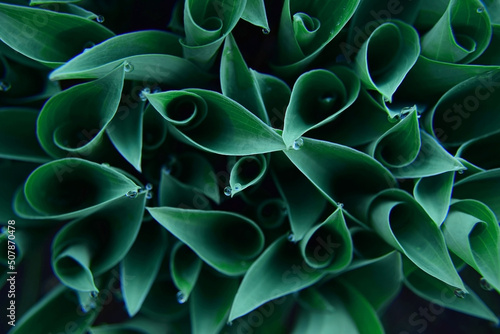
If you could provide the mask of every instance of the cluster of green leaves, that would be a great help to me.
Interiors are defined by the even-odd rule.
[[[140,30],[116,35],[91,10],[93,1],[64,0],[30,1],[14,0],[0,2],[0,215],[2,222],[15,219],[19,275],[17,306],[20,318],[9,333],[212,333],[332,333],[332,325],[341,333],[384,333],[380,318],[404,285],[419,296],[441,306],[498,324],[491,300],[477,290],[480,285],[492,295],[500,291],[500,157],[497,150],[500,143],[500,7],[495,0],[343,0],[315,1],[285,0],[279,4],[281,15],[267,15],[270,4],[261,0],[178,0],[163,30]],[[266,55],[267,72],[248,68],[247,41],[231,32],[244,23],[258,38],[274,40]],[[1,253],[2,285],[10,271],[5,251]],[[481,281],[467,282],[461,273],[470,267]],[[119,317],[108,315],[113,305],[123,306]],[[0,236],[1,249],[6,249],[8,232]]]

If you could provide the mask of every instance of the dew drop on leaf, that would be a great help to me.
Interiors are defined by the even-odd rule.
[[[101,15],[99,15],[96,17],[96,21],[99,23],[103,23],[105,21],[105,17]]]
[[[136,190],[130,190],[132,191],[128,191],[126,194],[126,195],[128,198],[132,198],[132,199],[137,197],[138,193]]]
[[[134,68],[132,64],[130,62],[126,61],[124,63],[124,71],[128,73],[132,72]]]
[[[298,150],[303,146],[304,142],[302,138],[298,138],[300,139],[295,140],[292,146],[292,147],[294,150]]]
[[[263,28],[262,31],[262,33],[266,35],[270,33],[270,30]]]
[[[92,291],[91,290],[90,295],[92,298],[96,298],[98,296],[98,292],[96,291]]]
[[[293,243],[297,242],[296,241],[295,237],[293,233],[290,233],[287,238],[288,240],[289,241]]]
[[[477,14],[478,12],[479,14],[484,12],[484,8],[482,7],[478,7],[476,10]]]
[[[243,186],[239,183],[236,183],[234,186],[234,191],[240,191],[242,187]]]
[[[187,301],[187,297],[186,296],[182,291],[178,291],[176,295],[176,296],[178,303],[183,304]]]
[[[228,186],[224,188],[224,195],[229,197],[230,195],[231,197],[232,192],[232,188]]]
[[[493,289],[493,288],[487,280],[483,277],[480,280],[480,285],[482,289],[488,291],[492,291]]]
[[[465,298],[466,294],[466,292],[461,289],[458,288],[454,290],[454,292],[455,296],[462,299]]]

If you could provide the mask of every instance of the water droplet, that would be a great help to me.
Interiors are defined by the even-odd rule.
[[[145,88],[139,93],[139,98],[140,96],[141,101],[146,101],[147,99],[146,94],[150,94],[151,92],[150,88],[147,87]]]
[[[83,52],[87,52],[88,51],[95,46],[95,43],[94,43],[90,41],[86,43],[85,43],[84,47]]]
[[[224,188],[224,195],[229,197],[230,195],[231,197],[232,192],[232,188],[229,186],[228,186]]]
[[[337,202],[337,205],[339,209],[343,209],[344,205],[344,204],[339,202],[338,204]]]
[[[132,199],[137,197],[138,193],[136,190],[130,190],[132,191],[128,191],[126,194],[126,195],[128,198],[132,198]]]
[[[153,193],[152,192],[148,192],[146,195],[146,199],[152,199],[153,197]]]
[[[467,293],[463,290],[458,288],[454,290],[454,292],[455,296],[462,299],[465,298],[466,294]]]
[[[87,305],[80,305],[80,307],[83,313],[88,313],[90,310],[89,306]]]
[[[493,288],[487,280],[483,277],[480,280],[480,284],[481,288],[487,291],[492,291],[493,289]]]
[[[384,96],[383,98],[384,102],[388,103],[389,102],[390,104],[391,99],[388,97]]]
[[[106,167],[110,167],[110,164],[108,163],[101,163],[101,166]]]
[[[92,291],[91,290],[90,295],[92,298],[96,298],[98,296],[98,292],[96,291]]]
[[[234,191],[237,192],[235,191],[240,191],[242,189],[242,185],[240,183],[236,183],[234,186]]]
[[[153,185],[151,183],[147,183],[149,184],[146,184],[145,188],[148,192],[149,191],[153,189]]]
[[[464,175],[464,170],[462,169],[458,171],[458,174],[462,175],[463,173]]]
[[[304,142],[305,141],[301,138],[300,138],[296,140],[295,140],[292,146],[292,147],[294,150],[298,150],[303,146]]]
[[[96,17],[96,21],[99,23],[103,23],[105,21],[105,17],[103,15],[99,15]]]
[[[265,28],[263,28],[262,31],[262,33],[266,35],[270,33],[270,30],[269,30]]]
[[[484,8],[482,7],[478,7],[476,10],[477,13],[483,13],[484,12]]]
[[[232,320],[231,322],[230,320],[228,323],[227,321],[227,326],[232,326],[233,324]]]
[[[176,295],[176,296],[178,303],[182,304],[186,302],[187,301],[187,297],[186,296],[182,291],[178,291]]]
[[[5,92],[10,90],[11,88],[11,84],[7,82],[3,81],[0,81],[0,92]]]
[[[287,236],[288,241],[292,242],[293,243],[297,242],[296,241],[295,237],[293,233],[289,233],[288,238]]]
[[[134,68],[132,64],[130,62],[126,61],[124,63],[124,71],[128,73],[132,72]]]
[[[162,91],[160,87],[155,87],[152,92],[153,93],[158,93]]]

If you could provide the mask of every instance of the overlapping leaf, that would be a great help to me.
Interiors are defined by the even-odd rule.
[[[179,140],[209,152],[227,155],[248,155],[271,152],[285,149],[281,137],[272,129],[243,107],[227,97],[212,91],[193,89],[188,89],[183,91],[171,91],[154,94],[146,94],[149,101],[168,122],[168,129]]]
[[[247,218],[230,212],[214,211],[188,210],[166,207],[148,208],[149,213],[163,226],[192,249],[198,256],[215,269],[229,276],[236,276],[245,273],[252,263],[254,258],[261,252],[264,245],[264,237],[262,232],[256,224]]]

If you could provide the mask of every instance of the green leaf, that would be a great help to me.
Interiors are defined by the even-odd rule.
[[[500,292],[500,231],[497,219],[494,213],[483,203],[472,200],[463,200],[454,202],[451,207],[447,218],[442,227],[445,238],[449,249],[482,275],[485,280],[498,291]]]
[[[480,55],[487,47],[490,41],[491,35],[491,27],[489,15],[484,9],[483,4],[478,0],[451,0],[446,11],[440,19],[421,39],[422,51],[422,55],[435,60],[453,63],[469,63]]]
[[[99,43],[113,36],[112,32],[99,23],[73,15],[54,12],[37,8],[33,8],[6,4],[0,4],[0,17],[3,24],[0,30],[0,39],[13,49],[26,56],[50,67],[57,67],[76,55],[82,52],[88,42]]]
[[[226,37],[232,30],[241,17],[245,9],[247,1],[225,0],[187,0],[185,4],[184,13],[184,26],[186,38],[181,40],[185,58],[195,63],[203,68],[209,68],[213,64],[217,52]]]
[[[86,156],[98,147],[102,140],[105,130],[115,115],[119,105],[123,87],[124,67],[120,66],[102,78],[94,81],[74,86],[51,97],[44,106],[38,118],[37,129],[38,138],[43,148],[53,157],[60,158],[68,156],[68,152]]]
[[[333,40],[347,23],[354,13],[359,4],[360,0],[349,0],[321,2],[305,2],[297,0],[285,0],[281,15],[278,37],[278,63],[274,70],[283,75],[289,77],[297,75],[313,61],[325,47],[329,42]]]
[[[346,146],[305,138],[302,147],[298,150],[288,150],[284,152],[287,156],[308,179],[324,194],[332,201],[336,203],[343,203],[346,211],[351,214],[362,219],[366,218],[369,201],[373,195],[384,189],[394,187],[395,181],[392,175],[378,162],[369,156]]]
[[[262,180],[264,176],[267,171],[268,163],[268,159],[263,155],[257,155],[255,156],[249,156],[240,158],[234,165],[232,169],[231,169],[229,182],[231,189],[231,197],[249,187],[255,185]]]
[[[178,297],[180,302],[184,302],[187,301],[196,284],[201,271],[203,262],[201,260],[187,245],[181,242],[177,242],[174,246],[170,254],[170,271],[174,285],[179,289]]]
[[[204,270],[193,292],[190,307],[192,333],[197,334],[215,334],[220,333],[228,318],[230,308],[235,294],[238,288],[238,280],[217,275],[208,270]]]
[[[69,158],[52,161],[43,165],[34,170],[25,182],[24,191],[17,192],[14,204],[15,212],[22,217],[34,219],[69,219],[92,213],[106,206],[116,199],[124,198],[127,193],[132,192],[136,194],[139,187],[133,181],[114,169],[81,159]]]
[[[83,79],[101,78],[118,66],[125,63],[126,65],[125,79],[141,81],[145,86],[154,86],[162,83],[166,83],[178,88],[202,86],[210,77],[187,60],[182,59],[182,49],[177,36],[170,33],[153,30],[141,31],[118,35],[88,49],[52,72],[50,76],[50,80]]]
[[[398,90],[396,96],[400,93],[415,102],[420,102],[428,106],[436,99],[438,99],[451,88],[470,78],[487,73],[493,70],[498,70],[499,66],[495,65],[490,66],[458,64],[442,62],[430,59],[420,55],[416,63],[405,78]],[[487,85],[486,88],[491,89],[492,85]]]
[[[250,69],[250,70],[258,85],[259,90],[267,112],[266,119],[269,119],[269,125],[275,128],[282,128],[284,118],[284,114],[289,103],[291,91],[288,85],[283,81],[277,77],[272,75],[260,73]]]
[[[500,57],[498,52],[500,43],[500,22],[495,23],[497,24],[492,24],[492,33],[491,40],[488,46],[484,52],[476,59],[474,61],[475,64],[486,65],[498,65],[500,62]],[[498,19],[500,19],[500,6],[496,5],[498,6]],[[490,17],[493,21],[493,18],[490,13]]]
[[[237,276],[245,273],[252,263],[254,258],[262,251],[264,244],[264,235],[258,226],[246,217],[231,212],[215,211],[187,210],[183,209],[166,207],[146,208],[152,216],[156,220],[176,237],[187,245],[204,261],[218,271],[229,276]]]
[[[154,222],[148,222],[144,221],[141,226],[140,230],[134,243],[127,254],[122,260],[120,270],[120,275],[122,279],[121,288],[126,309],[130,317],[134,317],[140,309],[146,297],[150,290],[159,270],[165,254],[167,246],[166,232]]]
[[[393,122],[389,118],[386,108],[382,107],[364,88],[361,88],[359,95],[352,105],[338,116],[335,121],[313,130],[309,132],[308,136],[314,138],[354,147],[367,144],[376,140],[393,126]]]
[[[137,235],[141,224],[146,197],[146,193],[142,192],[135,199],[123,198],[92,214],[73,221],[64,226],[53,239],[52,248],[52,264],[55,275],[66,285],[78,291],[99,291],[94,282],[94,278],[115,266],[123,259],[132,246]]]
[[[351,261],[353,252],[352,240],[346,225],[342,211],[339,207],[323,222],[312,228],[299,243],[300,250],[303,257],[308,266],[316,269],[320,269],[326,272],[338,272],[346,268]]]
[[[154,150],[160,147],[165,141],[167,137],[167,124],[163,120],[162,116],[149,104],[144,110],[144,114],[142,119],[143,125],[142,133],[143,135],[142,141],[143,149],[149,151]],[[120,108],[119,110],[116,112],[120,112]]]
[[[65,287],[59,285],[47,294],[18,321],[8,334],[32,334],[35,327],[39,333],[63,332],[70,328],[74,334],[82,334],[87,332],[87,330],[93,322],[97,315],[96,310],[92,309],[86,313],[81,310],[74,293]]]
[[[197,89],[189,89],[182,91],[170,91],[154,94],[146,94],[149,101],[168,122],[168,130],[176,139],[208,152],[225,155],[248,155],[265,153],[285,149],[281,136],[246,109],[232,100],[216,92]]]
[[[432,137],[423,131],[421,129],[420,133],[421,143],[420,150],[415,160],[410,164],[400,168],[389,168],[395,178],[411,178],[428,177],[452,171],[459,171],[465,169],[461,162],[450,154]]]
[[[394,189],[381,192],[373,202],[370,208],[370,223],[373,228],[387,243],[406,256],[421,269],[430,275],[448,284],[464,290],[466,290],[461,279],[456,271],[446,247],[444,237],[438,227],[411,195],[401,190]]]
[[[461,145],[456,154],[459,157],[480,168],[487,169],[500,168],[500,158],[496,153],[496,148],[500,143],[500,132],[486,137],[482,137],[475,139],[473,139]]]
[[[79,0],[30,0],[30,1],[29,5],[31,6],[47,4],[58,3],[75,3],[81,1]]]
[[[241,17],[244,20],[252,24],[263,28],[264,33],[269,33],[270,31],[266,11],[264,0],[247,0],[245,9]]]
[[[376,28],[370,36],[362,46],[356,57],[355,65],[355,69],[361,80],[368,88],[378,91],[387,101],[392,101],[392,97],[407,74],[416,62],[420,53],[420,47],[418,33],[413,27],[401,21],[397,20],[385,23]]]
[[[383,164],[386,168],[397,168],[406,166],[412,163],[416,159],[421,147],[421,142],[418,115],[415,106],[407,110],[409,114],[403,114],[403,119],[381,136],[369,146],[369,151],[372,156]]]
[[[307,312],[300,318],[294,329],[294,333],[331,333],[331,324],[335,323],[336,328],[343,333],[374,333],[384,333],[382,325],[374,309],[359,291],[343,280],[339,280],[321,287],[320,291],[336,310],[332,312]]]
[[[352,55],[359,50],[363,43],[378,26],[384,23],[395,19],[403,21],[412,25],[419,13],[423,1],[403,0],[389,2],[386,0],[373,0],[371,1],[361,1],[360,4],[350,22],[348,35],[346,41],[341,43],[340,47],[349,64],[352,60]]]
[[[393,251],[379,258],[372,262],[353,270],[348,271],[340,276],[343,282],[347,282],[362,294],[365,299],[370,303],[375,310],[383,311],[397,296],[400,292],[403,280],[402,264],[400,252]],[[376,289],[373,288],[376,285]]]
[[[0,108],[0,157],[2,158],[41,163],[47,162],[51,159],[42,149],[36,137],[36,122],[38,115],[38,111],[33,109],[25,108]]]
[[[165,323],[166,321],[170,322],[171,327],[171,322],[179,319],[185,316],[189,309],[186,304],[179,303],[177,297],[178,292],[168,276],[168,279],[164,278],[157,278],[143,304],[140,313],[145,315],[148,318],[156,321]],[[188,321],[186,318],[182,321]]]
[[[267,302],[310,286],[317,282],[323,276],[322,272],[308,266],[302,258],[299,247],[292,243],[287,241],[287,237],[281,237],[268,247],[249,269],[243,279],[234,299],[229,318],[230,322],[246,314]]]
[[[233,36],[229,34],[225,41],[221,62],[220,71],[220,76],[221,88],[224,95],[239,103],[253,113],[263,121],[269,124],[269,119],[260,90],[255,71],[250,70],[247,66],[240,51],[237,46]]]
[[[453,184],[454,180],[454,172],[447,172],[438,175],[422,178],[416,183],[413,191],[414,197],[416,200],[439,227],[443,223],[447,215],[450,204]]]
[[[195,153],[185,153],[180,155],[171,157],[171,159],[168,163],[162,170],[159,189],[159,200],[160,206],[164,206],[193,207],[197,209],[209,208],[210,204],[206,198],[212,199],[215,203],[220,203],[220,197],[217,177],[213,168],[209,161],[202,155]]]
[[[495,109],[499,102],[499,95],[494,93],[499,86],[500,74],[500,70],[496,70],[485,73],[464,81],[452,88],[442,96],[435,106],[426,116],[424,120],[424,125],[428,132],[433,134],[440,142],[449,145],[457,146],[470,140],[492,134],[498,132],[498,127],[495,125],[500,117]]]
[[[466,314],[498,323],[498,318],[470,288],[467,289],[468,293],[464,298],[457,297],[455,293],[456,289],[429,275],[412,265],[405,264],[405,285],[414,293],[418,296],[431,302],[434,304]]]
[[[137,171],[141,172],[141,165],[143,141],[143,123],[145,112],[145,103],[142,100],[134,105],[126,106],[123,105],[118,107],[117,111],[106,127],[106,133],[112,143],[118,151]]]
[[[13,203],[17,189],[22,190],[22,185],[31,172],[39,166],[37,164],[15,161],[2,161],[0,164],[0,184],[2,184],[2,192],[0,192],[0,221],[5,222],[14,218],[15,218],[17,227],[22,228],[40,224],[40,221],[36,220],[29,220],[18,217],[14,210]],[[48,221],[42,224],[50,225]]]
[[[460,199],[474,199],[482,202],[488,206],[495,214],[497,218],[500,217],[500,202],[498,189],[500,185],[500,169],[493,169],[491,170],[477,173],[455,183],[453,191],[453,198]]]
[[[321,193],[290,161],[282,152],[273,153],[271,161],[272,169],[272,174],[279,192],[286,202],[288,215],[292,232],[295,240],[300,241],[310,229],[319,219],[326,206],[326,199]]]
[[[296,82],[293,88],[289,105],[286,111],[285,116],[283,134],[283,139],[287,147],[293,146],[294,141],[308,131],[326,124],[333,121],[346,109],[355,101],[358,96],[360,88],[360,82],[353,72],[343,67],[333,67],[330,71],[324,70],[315,70],[307,72],[301,75]]]

